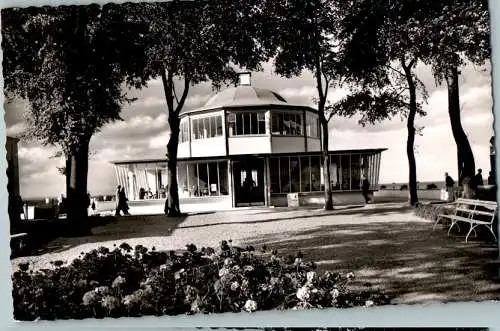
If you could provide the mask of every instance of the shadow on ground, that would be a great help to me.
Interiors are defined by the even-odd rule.
[[[356,280],[352,285],[361,287],[367,284],[382,289],[385,293],[394,298],[393,303],[419,303],[451,301],[480,301],[500,298],[500,284],[495,284],[492,280],[492,270],[488,270],[488,263],[499,255],[496,246],[481,242],[471,242],[465,244],[461,235],[447,237],[444,229],[437,228],[433,233],[431,223],[399,222],[379,222],[373,223],[332,225],[319,227],[314,230],[263,236],[249,240],[248,244],[259,246],[265,245],[270,249],[277,249],[280,254],[295,254],[300,250],[304,255],[304,259],[316,261],[319,269],[342,272],[355,272]]]
[[[39,256],[45,254],[62,252],[83,244],[104,242],[107,241],[113,241],[126,242],[127,239],[154,236],[170,236],[175,229],[185,220],[188,215],[187,214],[180,217],[168,217],[164,215],[149,215],[145,216],[141,215],[121,216],[106,216],[101,224],[95,224],[92,230],[92,236],[87,236],[66,238],[60,237],[44,245],[40,248],[30,253],[31,256]],[[189,215],[204,215],[212,213],[193,213]]]
[[[239,244],[258,247],[265,245],[271,249],[277,248],[280,254],[295,254],[300,250],[304,255],[304,259],[317,262],[319,269],[343,272],[354,272],[356,276],[354,286],[364,287],[367,282],[394,298],[393,303],[416,303],[460,301],[478,301],[500,299],[500,284],[493,283],[491,271],[487,269],[488,262],[498,257],[497,246],[478,239],[465,244],[463,234],[454,234],[447,237],[445,229],[439,227],[433,232],[432,223],[412,216],[411,207],[400,204],[375,204],[360,208],[345,208],[332,211],[283,208],[220,212],[211,215],[199,213],[194,213],[178,218],[169,218],[163,215],[117,217],[112,222],[92,229],[93,236],[77,238],[60,238],[49,243],[44,250],[32,255],[60,252],[83,244],[109,241],[124,242],[132,238],[145,238],[145,246],[149,237],[172,237],[175,229],[191,229],[194,238],[222,230],[212,227],[239,224],[236,231],[244,231],[253,225],[275,222],[280,231],[257,236],[250,233],[239,240]],[[286,229],[286,221],[299,219],[308,225],[293,229]]]

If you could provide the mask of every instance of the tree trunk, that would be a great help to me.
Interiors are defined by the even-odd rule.
[[[457,159],[458,171],[457,176],[458,174],[458,185],[460,186],[462,185],[463,171],[463,159],[459,149],[457,149]]]
[[[331,186],[330,169],[330,161],[328,152],[329,148],[329,135],[328,122],[324,117],[324,113],[320,110],[320,120],[322,131],[322,160],[323,166],[324,188],[324,193],[325,201],[324,210],[333,210],[333,202]]]
[[[464,178],[469,178],[465,183],[470,183],[475,174],[475,165],[474,156],[470,144],[461,124],[459,92],[459,80],[458,82],[459,75],[457,66],[449,67],[447,74],[447,78],[449,115],[452,131],[457,147],[457,151],[460,156],[461,162],[459,165],[462,171],[459,175],[459,184],[463,182]]]
[[[411,63],[407,67],[403,62],[403,68],[405,72],[405,76],[409,87],[410,98],[409,113],[407,123],[408,136],[406,150],[407,148],[407,156],[409,164],[409,190],[410,196],[409,201],[412,206],[418,205],[417,183],[416,177],[416,164],[414,151],[415,131],[414,121],[415,119],[417,109],[416,96],[416,87],[413,78],[411,70],[413,65]]]
[[[88,198],[87,193],[88,163],[89,141],[82,142],[77,151],[67,157],[67,162],[66,174],[67,178],[66,182],[67,186],[67,198],[66,202],[68,225],[68,235],[70,236],[91,235],[90,226],[88,219]]]
[[[169,141],[167,145],[168,169],[169,186],[168,189],[165,212],[169,216],[176,217],[181,215],[178,190],[177,173],[177,156],[180,127],[180,121],[177,115],[170,111],[168,120],[171,132]]]

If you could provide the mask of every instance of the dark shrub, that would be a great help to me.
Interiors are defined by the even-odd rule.
[[[170,252],[160,252],[138,245],[133,249],[125,243],[111,250],[103,247],[82,255],[67,266],[61,266],[61,262],[52,265],[52,269],[32,271],[24,264],[12,275],[13,283],[14,316],[16,320],[55,319],[75,319],[151,315],[166,315],[233,312],[278,309],[305,309],[309,308],[366,306],[389,304],[391,299],[375,290],[355,291],[349,288],[349,283],[354,277],[353,273],[343,274],[327,272],[319,275],[314,271],[316,267],[313,262],[304,262],[300,256],[279,257],[274,249],[271,256],[257,255],[254,249],[238,249],[225,240],[217,251],[210,248],[197,249],[196,245],[188,245],[188,250],[182,253]]]
[[[437,185],[433,183],[429,184],[426,186],[427,191],[428,190],[433,190],[438,189]]]
[[[404,190],[408,190],[408,185],[406,184],[404,184],[400,186],[400,190],[403,191]]]

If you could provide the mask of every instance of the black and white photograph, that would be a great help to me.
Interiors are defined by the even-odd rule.
[[[235,313],[248,314],[262,311],[373,308],[383,306],[500,300],[500,270],[491,52],[490,5],[487,0],[257,0],[175,1],[25,6],[1,8],[1,44],[6,140],[8,212],[10,223],[10,255],[13,319],[21,321],[90,319]],[[400,329],[341,328],[312,331],[396,331]]]

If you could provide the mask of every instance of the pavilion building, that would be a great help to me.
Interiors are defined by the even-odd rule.
[[[215,210],[244,206],[286,206],[292,192],[301,204],[324,204],[324,190],[323,167],[321,155],[321,129],[317,110],[308,106],[291,104],[276,92],[251,86],[249,74],[241,74],[239,85],[219,92],[199,108],[182,112],[180,116],[180,139],[178,147],[178,181],[181,210],[183,204],[200,203],[208,205]],[[367,177],[372,191],[377,190],[382,148],[377,149],[329,150],[331,181],[334,205],[359,203],[364,200],[361,193],[362,175]],[[167,159],[131,160],[114,162],[118,184],[124,186],[130,201],[148,199],[157,200],[165,199],[168,184],[167,169]]]

